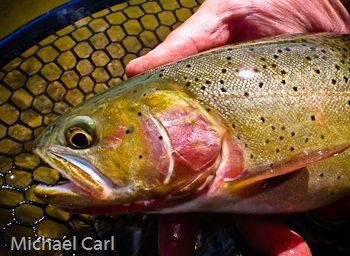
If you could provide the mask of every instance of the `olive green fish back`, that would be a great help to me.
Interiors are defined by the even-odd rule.
[[[315,34],[307,36],[303,35],[287,39],[269,39],[265,41],[224,47],[220,49],[201,54],[194,58],[178,62],[171,66],[158,69],[155,74],[163,78],[175,80],[188,88],[189,93],[210,108],[216,109],[226,120],[244,146],[248,167],[267,166],[290,159],[294,156],[330,148],[350,142],[350,40],[350,35]]]

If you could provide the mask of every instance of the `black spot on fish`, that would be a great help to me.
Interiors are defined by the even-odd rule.
[[[161,136],[158,137],[160,141],[161,140],[164,138]]]
[[[224,84],[224,80],[220,80],[220,84]]]
[[[251,153],[250,158],[253,159],[253,155]]]
[[[141,155],[137,156],[140,158],[138,159],[142,159],[143,156]]]
[[[263,86],[263,82],[260,82],[259,85],[260,88],[264,87]]]
[[[235,124],[232,124],[232,126],[235,130]]]
[[[290,151],[294,151],[294,147],[290,147]]]
[[[273,127],[272,125],[271,127],[274,132],[275,128],[274,125]]]
[[[262,61],[266,61],[266,58],[262,57],[259,59]]]
[[[348,81],[348,77],[345,76],[343,77],[346,84]]]
[[[282,136],[280,136],[279,139],[282,140],[285,138]]]
[[[285,126],[282,126],[281,129],[284,130],[285,130]]]
[[[335,64],[335,67],[338,71],[340,68],[341,67],[337,64]]]
[[[195,78],[195,82],[198,82],[200,80],[197,78]]]
[[[210,109],[208,108],[205,110],[208,112],[210,112]]]
[[[284,69],[283,71],[282,69],[281,74],[283,74],[283,75],[287,73]]]
[[[256,49],[252,48],[249,48],[249,51],[254,51]]]
[[[337,179],[339,180],[341,177],[342,176],[338,176]]]
[[[326,137],[323,135],[320,136],[322,140],[323,139]]]
[[[163,78],[163,74],[159,74],[160,79],[162,76]]]
[[[322,173],[318,176],[323,177],[324,177],[324,173]]]
[[[143,114],[140,112],[138,112],[138,116],[141,116]]]
[[[315,119],[315,115],[311,115],[311,120],[314,121],[315,121],[316,117]]]
[[[147,96],[147,93],[144,93],[143,95],[144,97]]]
[[[336,80],[334,79],[332,79],[332,84],[335,85],[336,84]]]
[[[311,52],[312,51],[315,51],[316,50],[315,47],[310,47]]]
[[[259,69],[255,68],[252,70],[257,73],[259,72]]]
[[[286,84],[286,81],[284,80],[281,81],[282,84]]]
[[[188,64],[187,63],[186,68],[191,68],[191,66],[192,65]]]
[[[333,191],[332,190],[330,194],[333,195],[336,193]]]
[[[261,66],[265,69],[268,67],[265,65]]]
[[[269,140],[264,141],[266,142],[267,145],[269,142]]]
[[[311,61],[311,58],[308,56],[305,58],[309,61]]]
[[[226,88],[222,87],[221,90],[222,92],[226,92],[227,91]]]
[[[309,140],[309,138],[306,138],[305,141],[306,144]]]
[[[191,82],[188,82],[185,84],[187,87],[191,85]]]
[[[202,90],[204,91],[206,89],[205,86],[202,86],[201,89]]]
[[[289,52],[290,50],[291,52],[291,49],[287,47],[287,48],[284,49]]]
[[[298,87],[294,86],[293,89],[294,91],[298,91]]]
[[[229,55],[228,57],[227,55],[226,60],[232,60],[232,59]]]
[[[277,50],[278,53],[282,53],[282,50],[280,49]]]
[[[205,83],[207,84],[211,84],[211,81],[207,80],[206,81]]]
[[[265,122],[265,118],[263,117],[260,118],[262,122],[263,124]]]
[[[274,68],[276,68],[277,65],[275,64],[270,65]]]
[[[315,72],[318,74],[320,74],[320,70],[319,69],[315,69]]]
[[[225,68],[221,70],[223,72],[221,73],[226,73],[227,71]]]
[[[278,149],[277,147],[276,152],[279,153],[280,151],[279,147]]]
[[[278,59],[280,57],[278,55],[274,55],[273,57],[274,59]]]
[[[293,132],[292,131],[291,136],[295,136],[295,132]]]
[[[248,94],[250,93],[246,92],[245,91],[244,96],[248,97],[250,95]]]

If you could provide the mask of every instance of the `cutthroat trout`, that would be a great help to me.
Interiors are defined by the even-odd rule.
[[[54,205],[69,211],[97,214],[132,212],[154,212],[167,213],[197,211],[205,212],[270,213],[282,213],[303,211],[323,206],[350,194],[350,35],[312,34],[267,39],[222,47],[156,69],[138,76],[89,99],[58,118],[38,138],[34,151],[45,161],[60,172],[68,181],[54,186],[38,185],[35,190],[37,196]]]

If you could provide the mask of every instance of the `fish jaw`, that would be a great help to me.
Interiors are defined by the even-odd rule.
[[[51,204],[66,211],[82,214],[92,214],[94,215],[123,213],[144,212],[160,204],[164,201],[164,198],[158,198],[139,200],[132,203],[121,203],[115,204],[113,200],[103,200],[92,197],[90,193],[87,193],[72,182],[69,182],[54,186],[38,185],[35,189],[35,194],[44,201],[48,201]]]
[[[79,194],[86,197],[87,196],[102,200],[108,199],[112,193],[113,185],[111,181],[100,173],[96,167],[86,160],[77,156],[72,155],[68,153],[63,153],[59,146],[43,151],[37,147],[33,149],[34,153],[44,160],[51,166],[59,171],[61,175],[70,181],[62,185],[50,186],[42,185],[38,185],[35,190],[36,195],[46,201],[49,199],[50,195],[56,197],[62,194],[71,194],[75,197]]]
[[[85,160],[72,155],[48,151],[43,153],[36,147],[33,152],[46,161],[50,165],[59,171],[61,175],[69,180],[69,181],[54,185],[47,185],[41,184],[35,187],[34,193],[41,199],[64,210],[77,213],[92,214],[121,213],[125,213],[141,211],[145,211],[145,209],[153,207],[163,201],[157,198],[153,199],[138,200],[133,203],[126,202],[116,204],[113,199],[119,195],[120,198],[125,197],[129,198],[133,196],[134,192],[132,188],[117,188],[92,165]],[[66,165],[70,170],[63,169],[59,163]],[[87,175],[91,178],[86,179]],[[49,153],[51,157],[47,157]],[[90,183],[86,183],[87,179]]]

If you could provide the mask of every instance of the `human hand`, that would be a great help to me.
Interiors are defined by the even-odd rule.
[[[350,18],[348,12],[339,0],[288,0],[284,1],[276,0],[248,0],[244,1],[238,0],[206,0],[198,11],[176,30],[169,34],[166,40],[146,55],[130,62],[126,69],[127,76],[131,77],[161,65],[173,62],[191,55],[213,48],[234,42],[256,39],[263,37],[284,34],[316,32],[350,33]],[[278,216],[271,217],[261,216],[248,216],[234,215],[232,218],[249,245],[260,254],[277,256],[288,255],[311,255],[311,251],[304,240],[297,234],[288,228]],[[194,251],[195,235],[199,225],[199,216],[193,215],[189,218],[182,215],[162,215],[159,222],[159,247],[161,255],[192,255]],[[337,207],[327,208],[313,212],[314,216],[331,217],[333,221],[339,218],[344,218],[338,213],[345,212],[350,216],[349,199],[336,204]]]
[[[126,68],[126,73],[129,78],[161,65],[169,63],[206,50],[234,42],[256,39],[267,36],[296,33],[321,32],[349,33],[350,29],[350,18],[346,9],[339,0],[287,0],[283,1],[273,0],[206,0],[196,13],[177,29],[170,33],[164,42],[144,56],[131,61]]]

